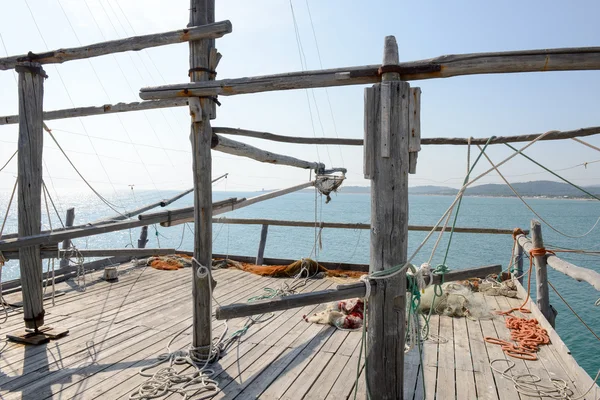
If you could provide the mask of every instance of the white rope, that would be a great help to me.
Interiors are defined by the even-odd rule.
[[[365,297],[364,295],[365,303],[365,309],[366,307],[366,303],[370,297],[371,295],[371,285],[369,279],[369,275],[363,275],[360,277],[360,281],[364,283],[365,287]]]
[[[498,168],[489,157],[485,152],[484,155],[493,168],[511,190],[523,203],[528,209],[550,228],[559,234],[571,238],[581,238],[586,236],[593,232],[596,227],[600,222],[600,216],[596,221],[592,227],[587,232],[582,235],[571,235],[567,234],[556,228],[536,212],[527,202],[514,188],[503,175]],[[477,145],[480,149],[482,148],[478,145]]]
[[[584,145],[597,151],[600,151],[600,148],[597,147],[589,143],[577,138],[572,138],[572,140],[573,140]]]
[[[490,361],[490,367],[505,378],[512,381],[516,392],[529,397],[574,400],[581,400],[593,389],[600,375],[600,369],[589,388],[581,395],[574,397],[572,390],[564,379],[556,378],[550,378],[550,380],[545,382],[538,376],[530,373],[520,374],[513,374],[512,370],[515,366],[515,362],[503,358]],[[494,367],[495,362],[503,362],[507,363],[507,368],[503,370]]]

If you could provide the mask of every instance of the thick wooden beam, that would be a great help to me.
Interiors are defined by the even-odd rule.
[[[30,52],[26,55],[22,55],[0,58],[0,70],[6,70],[14,68],[19,62],[28,61],[34,61],[41,64],[55,64],[73,60],[84,59],[110,54],[128,51],[138,51],[143,49],[202,39],[213,39],[221,37],[232,32],[232,27],[231,22],[226,20],[201,26],[192,26],[185,29],[178,30],[155,34],[144,35],[109,41],[73,48],[59,49],[36,54]]]
[[[137,248],[141,249],[145,247],[148,242],[148,227],[147,225],[143,226],[140,233],[140,236],[137,243]]]
[[[76,209],[72,208],[67,209],[65,224],[65,228],[66,226],[68,228],[73,226],[74,222],[75,214],[75,210]],[[71,240],[69,239],[65,239],[62,244],[62,248],[65,250],[71,247]],[[68,266],[69,264],[69,260],[63,257],[60,261],[60,268],[64,268]]]
[[[400,63],[393,69],[404,81],[438,78],[444,78],[463,75],[480,74],[580,70],[600,70],[600,47],[590,47],[588,48],[572,48],[452,55],[447,55],[431,59]],[[140,97],[145,100],[196,96],[235,95],[261,92],[374,83],[380,81],[379,65],[365,66],[309,71],[221,80],[188,84],[180,84],[141,88]]]
[[[43,121],[42,116],[45,73],[40,64],[34,63],[24,63],[17,66],[19,111],[20,116],[18,142],[18,235],[23,236],[38,235],[41,230],[41,206],[42,184]],[[31,329],[36,329],[44,324],[44,316],[42,286],[42,260],[40,254],[40,247],[36,245],[19,248],[19,265],[24,297],[23,307],[25,327]]]
[[[383,74],[382,83],[366,89],[366,105],[365,135],[372,144],[364,148],[370,153],[371,167],[371,200],[370,273],[385,271],[407,261],[408,226],[409,116],[410,84],[400,81],[394,66],[398,64],[398,49],[395,37],[389,35],[385,40],[383,69],[390,71]],[[403,399],[404,375],[404,365],[406,274],[402,272],[393,277],[377,281],[377,290],[370,295],[369,302],[366,360],[370,368],[366,372],[367,385],[370,389],[370,399]]]
[[[211,287],[214,288],[214,282],[211,271],[212,259],[212,219],[213,211],[211,178],[212,172],[211,146],[213,133],[210,120],[216,118],[215,104],[211,98],[195,98],[190,100],[191,131],[190,136],[193,159],[194,205],[194,256],[195,264],[192,269],[192,288],[193,318],[192,345],[194,354],[201,359],[209,357],[212,353],[212,310]],[[204,39],[189,42],[190,80],[192,82],[212,81],[217,73],[208,73],[215,70],[218,60],[214,40]],[[190,0],[190,26],[198,26],[213,23],[215,16],[215,0]]]
[[[298,159],[290,156],[282,155],[257,148],[244,143],[235,141],[222,136],[215,135],[218,139],[218,143],[214,148],[214,150],[233,155],[250,158],[260,162],[281,165],[291,166],[304,169],[310,169],[317,170],[326,168],[324,164],[317,162],[311,162]]]
[[[584,281],[593,286],[596,290],[600,291],[600,273],[590,269],[577,266],[559,258],[556,256],[551,254],[547,254],[546,259],[547,265],[560,272],[580,282]],[[523,235],[519,235],[517,239],[519,243],[527,253],[534,247],[530,239]]]
[[[291,295],[265,300],[246,303],[236,303],[218,307],[216,311],[216,318],[220,320],[243,317],[307,306],[320,304],[352,298],[357,297],[364,297],[366,293],[364,282],[357,282],[350,284],[338,285],[336,289],[332,289],[320,291]],[[491,273],[499,274],[502,269],[501,265],[493,265],[453,271],[445,274],[445,281],[466,280],[464,279],[479,277],[484,278]],[[381,281],[372,281],[371,286],[372,293],[376,293],[381,288]],[[434,276],[434,283],[441,283],[441,276]]]
[[[150,256],[157,256],[175,254],[176,250],[173,248],[162,248],[158,249],[146,248],[125,248],[121,249],[78,249],[76,254],[85,257],[134,257],[138,258]],[[73,256],[75,253],[68,250],[63,250],[55,251],[41,249],[41,258],[52,258],[69,256]],[[7,259],[12,259],[18,256],[18,252],[10,251],[3,253]],[[68,266],[68,262],[64,267],[62,266],[59,268],[64,268]]]
[[[87,116],[103,115],[107,114],[157,109],[175,107],[182,107],[188,105],[188,99],[170,99],[151,101],[136,102],[126,103],[108,104],[103,105],[62,109],[44,112],[43,117],[44,121],[52,120],[73,118]],[[19,119],[19,115],[12,115],[8,116],[0,116],[0,125],[17,124]]]
[[[251,225],[265,225],[315,228],[315,221],[299,221],[285,220],[263,219],[237,218],[222,218],[213,218],[213,223]],[[507,235],[512,234],[512,229],[482,228],[454,227],[454,233],[498,234]],[[319,226],[324,228],[345,229],[358,229],[367,230],[371,229],[371,225],[364,223],[349,223],[327,222],[320,222]],[[432,230],[434,226],[426,226],[408,225],[408,231],[419,231],[428,232]],[[439,226],[434,230],[441,231],[443,227]],[[525,234],[530,233],[526,229]]]

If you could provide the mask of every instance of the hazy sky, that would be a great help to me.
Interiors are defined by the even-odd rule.
[[[600,43],[599,2],[501,1],[409,2],[393,1],[308,1],[323,67],[328,68],[381,63],[384,36],[396,35],[402,62],[456,53],[586,46],[596,46]],[[566,130],[599,125],[600,71],[470,76],[410,83],[422,87],[422,137],[477,137],[542,132],[553,129]],[[188,109],[182,108],[47,122],[80,171],[106,195],[134,184],[137,189],[167,189],[192,187]],[[137,34],[144,34],[183,28],[188,23],[188,0],[65,0],[13,0],[0,12],[0,33],[9,55],[85,44]],[[182,83],[188,80],[188,44],[183,44],[44,67],[50,78],[45,82],[45,110],[121,102],[139,101],[138,88],[165,83]],[[239,127],[297,136],[337,136],[344,137],[359,138],[363,136],[363,86],[328,89],[331,112],[325,90],[277,92],[219,98],[222,103],[213,126]],[[230,19],[234,32],[216,41],[223,58],[218,68],[218,79],[301,70],[301,65],[289,1],[223,1],[217,1],[217,20]],[[241,190],[268,189],[290,186],[308,179],[308,171],[265,164],[213,151],[213,175],[229,172],[231,178],[214,189]],[[466,169],[466,147],[425,146],[419,155],[418,173],[410,177],[410,185],[437,184],[459,186]],[[262,148],[349,169],[347,185],[367,185],[362,174],[362,147],[292,145],[249,139],[240,139]],[[535,144],[529,154],[551,168],[560,169],[600,159],[600,153],[572,141]],[[61,190],[87,190],[51,140],[45,136],[45,179]],[[320,68],[306,0],[292,0],[308,69]],[[0,116],[17,113],[17,93],[14,72],[0,71]],[[501,169],[514,182],[550,178],[525,159],[515,159]],[[600,184],[600,163],[564,170],[560,173],[580,184]],[[17,125],[0,126],[0,167],[16,149]],[[6,192],[13,184],[17,165],[15,159],[0,175],[0,190]],[[489,150],[493,160],[499,160],[510,153],[500,144]],[[481,182],[501,182],[497,176],[491,175]],[[590,142],[600,146],[600,138],[588,138]],[[489,167],[484,159],[479,170]]]

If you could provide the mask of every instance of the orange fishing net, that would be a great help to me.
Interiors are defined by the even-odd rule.
[[[151,257],[147,260],[147,265],[159,270],[177,270],[182,268],[191,266],[191,261],[192,257],[184,254],[176,254],[174,255]]]
[[[320,274],[324,277],[358,278],[366,273],[361,271],[337,270],[329,270],[324,267],[313,260],[309,259],[300,260],[288,265],[281,265],[261,266],[249,263],[236,262],[232,260],[217,260],[215,264],[222,268],[235,268],[258,275],[281,278],[289,278],[297,276],[301,271],[303,267],[307,270],[309,276]]]

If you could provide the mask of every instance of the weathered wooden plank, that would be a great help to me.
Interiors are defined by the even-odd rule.
[[[54,64],[69,61],[94,57],[121,52],[130,51],[138,51],[147,48],[161,46],[195,40],[211,38],[218,38],[232,32],[232,26],[230,22],[226,20],[201,26],[192,26],[185,29],[166,32],[162,33],[137,36],[121,39],[103,42],[80,47],[54,50],[36,54],[31,52],[25,55],[22,55],[0,58],[0,70],[8,70],[16,67],[19,62],[28,61],[33,61],[42,64]]]
[[[303,144],[339,145],[345,145],[362,146],[363,142],[363,139],[341,138],[307,137],[295,137],[275,134],[266,132],[235,128],[225,127],[213,127],[213,132],[219,134],[233,135],[257,138],[267,140],[286,143]]]
[[[263,265],[264,259],[264,251],[265,249],[269,225],[262,225],[259,246],[255,264],[261,266],[259,265]]]
[[[233,155],[250,158],[257,161],[272,164],[291,166],[303,169],[321,170],[325,168],[324,163],[304,161],[290,156],[275,153],[257,148],[248,144],[232,140],[223,136],[215,135],[217,139],[217,143],[213,150]]]
[[[75,210],[76,209],[72,208],[67,209],[67,210],[65,222],[65,227],[72,227],[74,223],[75,214]],[[67,239],[63,241],[62,245],[62,249],[65,250],[71,247],[71,240]],[[60,268],[64,268],[68,266],[69,262],[69,260],[63,257],[60,261]]]
[[[437,380],[436,399],[456,398],[455,360],[454,359],[454,340],[453,323],[451,318],[446,316],[439,316],[439,332],[448,340],[439,343],[438,348]],[[461,382],[461,385],[466,386],[470,382]]]
[[[395,70],[403,80],[414,80],[450,77],[464,75],[479,74],[583,70],[600,70],[600,48],[596,47],[587,48],[572,48],[465,54],[459,55],[447,55],[431,59],[400,63]],[[280,90],[301,89],[374,83],[379,81],[379,65],[296,72],[283,74],[220,80],[208,83],[181,84],[142,88],[139,95],[143,99],[156,99],[197,96],[235,95]]]
[[[418,153],[421,149],[421,124],[420,120],[421,110],[421,88],[411,88],[411,94],[409,106],[409,125],[410,129],[409,144],[409,173],[415,174],[416,172]]]
[[[487,400],[498,400],[498,395],[495,380],[489,362],[490,361],[482,333],[481,327],[479,321],[468,319],[464,322],[466,322],[468,334],[468,339],[471,352],[474,374],[477,396],[478,399]]]
[[[18,64],[17,70],[18,74],[19,114],[21,116],[19,124],[18,147],[18,236],[27,236],[40,234],[41,228],[41,206],[42,182],[43,122],[42,118],[45,72],[38,63]],[[42,290],[42,263],[39,246],[31,246],[19,248],[19,264],[22,289],[24,293],[24,319],[26,328],[34,329],[44,324],[44,314]]]

